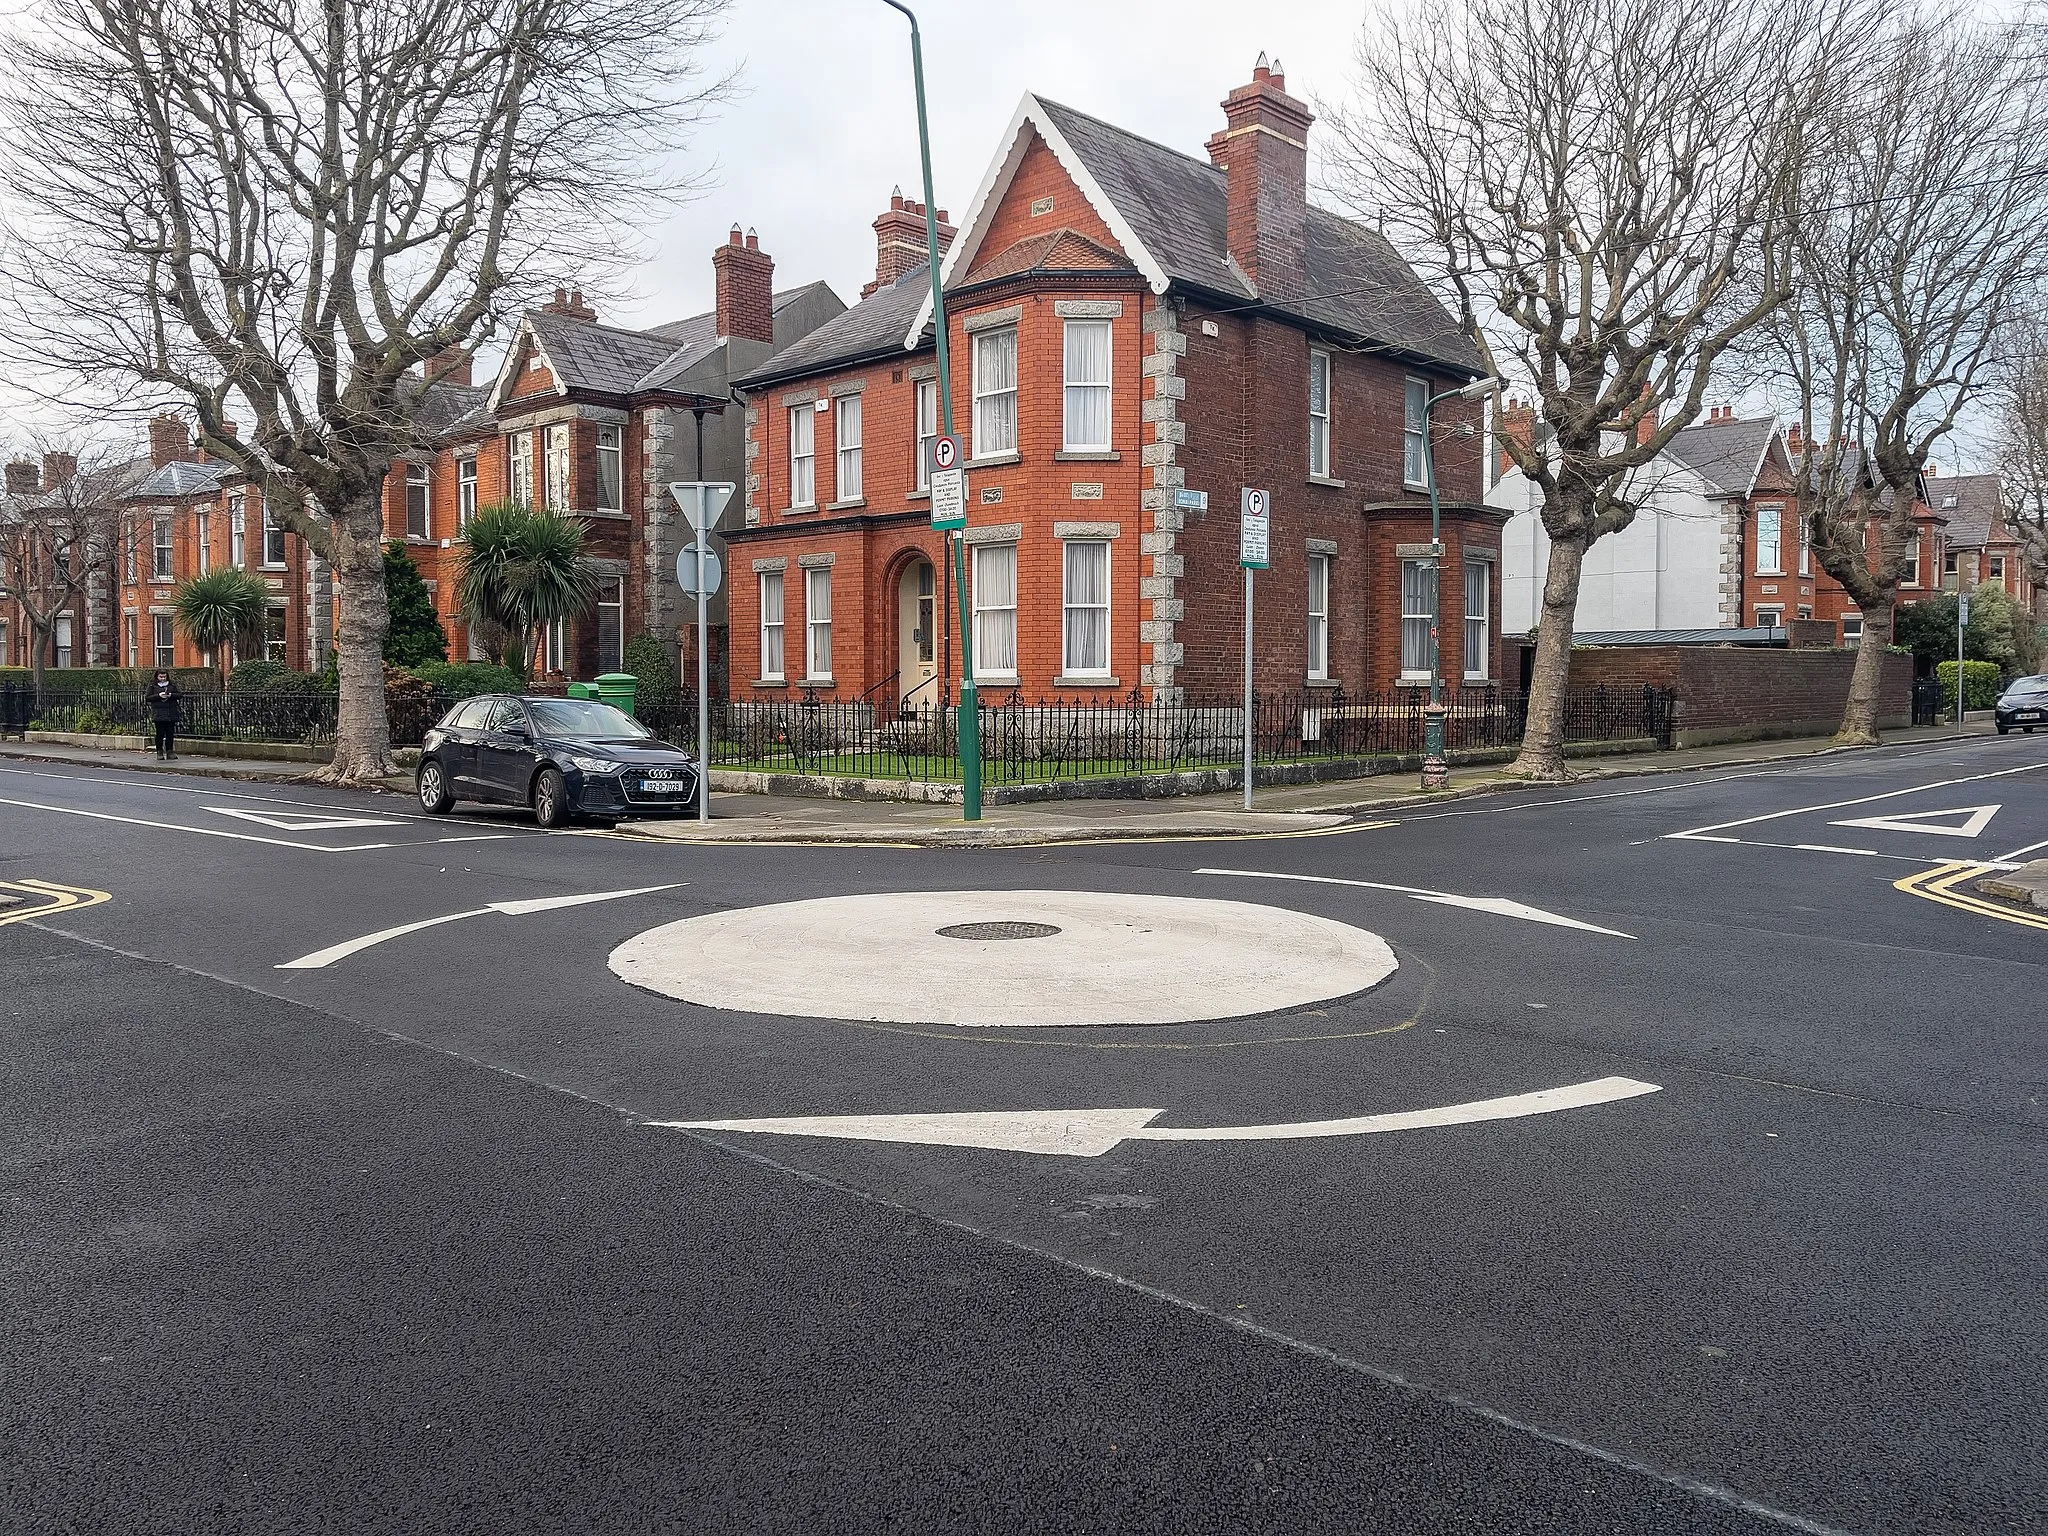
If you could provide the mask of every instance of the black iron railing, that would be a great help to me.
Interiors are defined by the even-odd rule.
[[[225,740],[323,746],[334,740],[339,699],[335,693],[315,687],[261,687],[242,690],[185,693],[180,700],[178,734],[196,741]],[[11,685],[0,700],[0,717],[13,730],[31,729],[86,734],[149,735],[153,726],[150,708],[138,692],[46,683],[38,693],[29,685]],[[434,692],[394,692],[386,698],[393,746],[415,746],[457,700]]]

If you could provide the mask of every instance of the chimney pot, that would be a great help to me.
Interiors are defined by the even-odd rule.
[[[906,274],[925,264],[928,257],[925,205],[914,200],[892,196],[890,206],[873,222],[877,243],[876,277],[860,291],[863,298],[895,283]],[[935,219],[941,256],[949,247],[956,233],[944,210],[939,210]]]

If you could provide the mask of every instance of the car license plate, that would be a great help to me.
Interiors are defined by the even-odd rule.
[[[684,786],[680,779],[642,779],[640,786],[642,793],[680,795]]]
[[[2018,711],[2014,714],[2015,721],[2036,721],[2043,718],[2043,712],[2036,710]]]

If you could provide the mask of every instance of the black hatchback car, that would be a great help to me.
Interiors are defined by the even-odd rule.
[[[576,814],[608,821],[638,817],[695,815],[702,788],[698,766],[692,756],[657,739],[640,723],[614,707],[597,701],[531,696],[481,695],[458,704],[424,736],[415,787],[423,810],[437,815],[460,798],[531,806],[541,827],[557,827]]]
[[[1995,703],[1994,719],[1998,733],[2004,734],[2017,727],[2031,734],[2037,727],[2048,728],[2048,673],[2016,678]]]

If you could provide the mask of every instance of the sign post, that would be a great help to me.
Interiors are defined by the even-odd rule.
[[[696,602],[697,638],[698,766],[697,820],[708,823],[709,730],[708,725],[708,601],[722,583],[722,569],[707,545],[707,533],[716,523],[737,488],[730,482],[673,482],[669,489],[695,533],[695,546],[679,553],[677,568],[678,583],[694,593]]]
[[[1253,770],[1255,725],[1254,666],[1254,571],[1270,567],[1270,495],[1265,489],[1245,488],[1241,489],[1240,562],[1244,575],[1244,630],[1243,653],[1244,687],[1243,761],[1243,807],[1249,812],[1253,803]]]
[[[1968,622],[1970,607],[1968,594],[1958,592],[1957,658],[1957,691],[1956,720],[1959,735],[1963,732],[1965,720],[1965,693],[1964,680],[1965,630]]]

